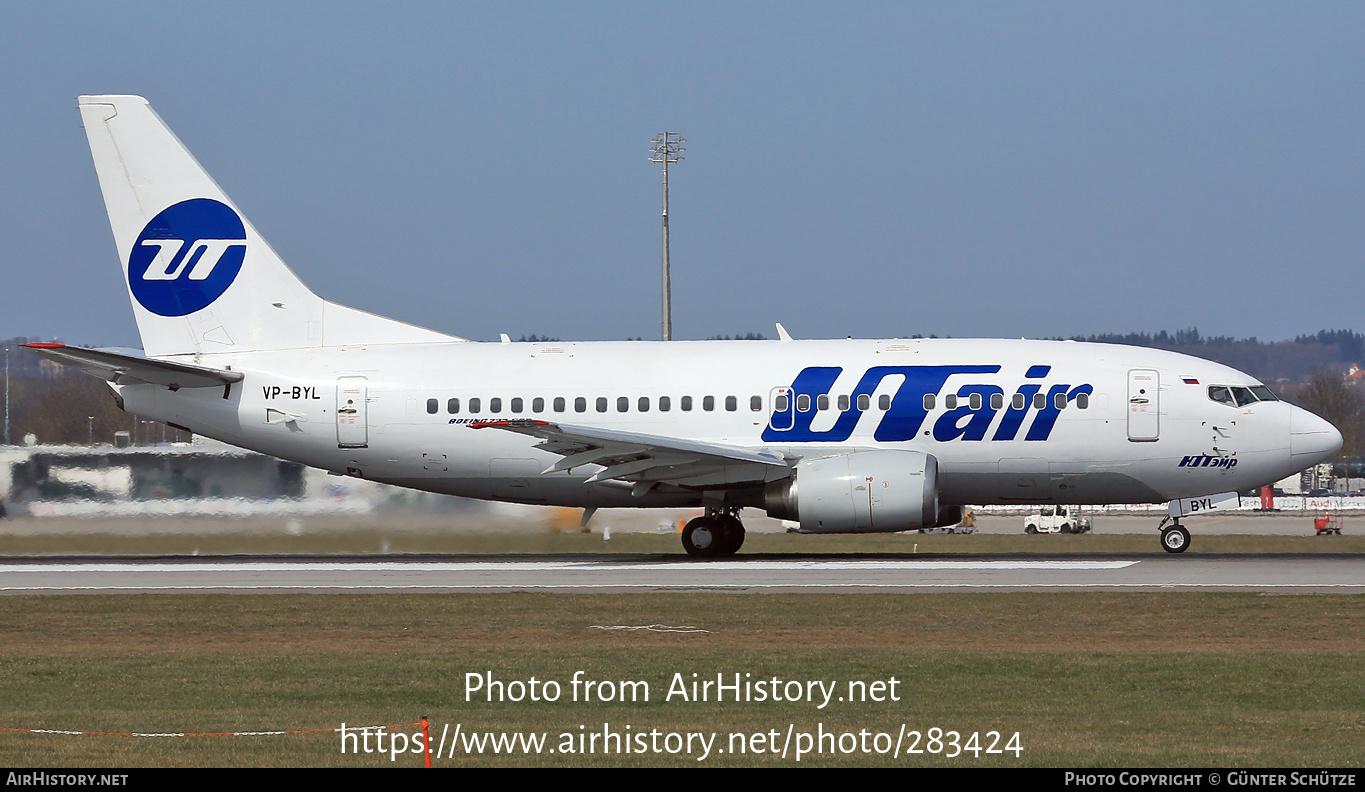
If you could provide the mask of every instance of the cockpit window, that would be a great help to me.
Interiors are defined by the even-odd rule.
[[[1241,386],[1233,386],[1211,385],[1208,389],[1209,398],[1214,401],[1225,405],[1237,407],[1246,406],[1261,401],[1279,401],[1267,387],[1261,385],[1249,387]]]

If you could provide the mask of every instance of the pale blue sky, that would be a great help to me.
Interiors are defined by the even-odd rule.
[[[1228,3],[559,4],[5,3],[0,9],[0,236],[4,243],[0,336],[35,335],[100,346],[138,343],[74,99],[80,93],[142,93],[303,279],[325,298],[472,338],[541,333],[575,340],[658,336],[659,172],[647,159],[650,138],[665,128],[688,137],[686,159],[672,171],[675,336],[771,331],[776,320],[800,337],[911,335],[1042,336],[1166,329],[1278,339],[1333,326],[1365,330],[1358,297],[1365,229],[1365,5]]]

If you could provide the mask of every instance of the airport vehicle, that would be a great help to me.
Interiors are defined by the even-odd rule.
[[[1315,535],[1324,535],[1335,534],[1340,535],[1343,521],[1340,517],[1333,519],[1329,513],[1321,517],[1314,520]]]
[[[1103,344],[1017,340],[793,340],[779,324],[776,341],[518,343],[477,343],[324,301],[302,284],[141,96],[83,96],[79,105],[143,345],[143,354],[34,343],[37,352],[108,380],[122,409],[230,443],[349,476],[467,497],[583,508],[585,523],[598,507],[700,507],[706,510],[681,533],[686,552],[702,556],[733,554],[745,539],[739,510],[756,506],[809,532],[893,532],[956,524],[965,504],[1073,504],[1155,502],[1259,486],[1331,457],[1342,436],[1324,420],[1279,400],[1256,380],[1227,366],[1164,351]],[[1190,535],[1178,522],[1162,532],[1167,550],[1184,550]],[[1236,394],[1232,405],[1213,399],[1214,390]]]
[[[1046,506],[1024,517],[1024,532],[1028,534],[1051,533],[1086,533],[1092,529],[1092,519],[1082,514],[1075,506],[1060,505],[1055,507]]]

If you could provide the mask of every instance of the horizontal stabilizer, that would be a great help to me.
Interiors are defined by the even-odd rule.
[[[180,388],[217,387],[241,381],[244,377],[243,373],[142,357],[116,352],[67,346],[62,344],[48,344],[37,343],[22,345],[49,359],[78,368],[87,373],[116,384],[152,384],[165,386],[174,390]]]

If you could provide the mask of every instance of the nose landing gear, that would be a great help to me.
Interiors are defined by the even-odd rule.
[[[695,518],[687,523],[682,533],[683,547],[689,555],[696,557],[711,557],[731,555],[739,550],[745,540],[745,531],[741,522],[736,515],[738,508],[716,508],[708,507],[704,516]]]
[[[1160,542],[1163,549],[1169,553],[1181,553],[1188,549],[1191,539],[1188,530],[1181,525],[1178,518],[1166,517],[1158,527],[1161,533]],[[1165,525],[1168,521],[1172,523],[1169,527]]]

